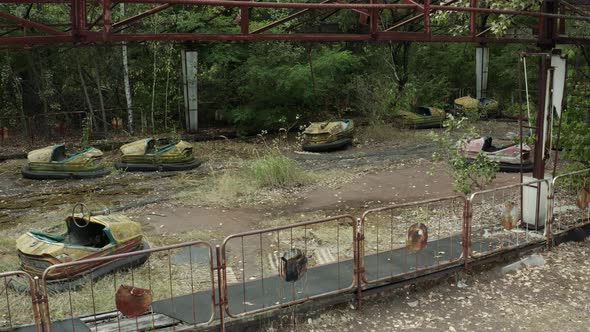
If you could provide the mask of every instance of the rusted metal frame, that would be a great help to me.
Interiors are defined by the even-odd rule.
[[[87,30],[86,19],[86,0],[71,0],[71,12],[72,32],[74,36],[76,36],[77,41]]]
[[[373,35],[367,34],[337,34],[317,33],[269,34],[238,34],[234,33],[226,34],[202,33],[158,33],[136,34],[110,34],[105,36],[97,32],[86,32],[83,40],[72,35],[56,36],[31,36],[9,37],[0,38],[0,45],[5,46],[19,44],[25,45],[36,44],[45,44],[75,42],[125,42],[159,40],[179,40],[215,40],[236,41],[269,40],[316,41],[405,41],[428,42],[450,42],[499,43],[515,43],[530,44],[535,43],[537,39],[499,38],[474,38],[466,36],[427,35],[423,33],[403,32],[379,32]],[[580,43],[590,44],[590,38],[576,41]]]
[[[85,260],[63,263],[53,265],[45,269],[41,277],[41,290],[42,294],[45,294],[47,307],[45,311],[48,326],[46,326],[46,331],[51,332],[51,318],[49,312],[48,289],[47,285],[49,272],[56,269],[63,269],[67,272],[69,268],[90,263],[96,263],[100,262],[105,263],[95,268],[98,268],[117,260],[130,257],[183,248],[197,246],[203,246],[209,249],[209,264],[211,287],[211,306],[212,314],[208,321],[197,326],[206,326],[211,324],[215,319],[215,282],[213,260],[213,250],[211,244],[206,241],[192,241],[156,248],[152,248],[125,253],[108,256],[85,259]],[[172,277],[170,273],[169,277],[171,283]]]
[[[438,5],[430,5],[433,10],[453,11],[462,12],[469,12],[482,13],[502,15],[517,15],[534,17],[545,18],[565,18],[569,19],[586,21],[590,21],[590,16],[574,15],[565,15],[546,12],[536,11],[508,10],[502,9],[496,9],[477,7],[473,8],[467,7],[450,6]]]
[[[429,35],[431,34],[430,15],[431,10],[430,5],[430,0],[424,0],[424,28],[425,34]]]
[[[378,10],[374,9],[372,9],[369,11],[370,23],[370,34],[372,35],[376,35],[374,34],[378,33]],[[375,0],[370,0],[370,4],[375,4]]]
[[[35,322],[35,326],[37,331],[43,331],[44,321],[43,310],[39,307],[43,307],[43,301],[47,298],[44,298],[42,294],[38,292],[38,283],[36,278],[34,279],[29,273],[22,271],[10,271],[6,272],[0,272],[0,279],[5,280],[4,285],[5,287],[3,291],[6,292],[7,300],[8,301],[8,292],[9,282],[6,281],[6,278],[13,277],[20,277],[24,278],[28,282],[31,299],[32,309],[33,313],[33,318]],[[9,311],[8,313],[8,322],[10,325],[10,330],[16,327],[12,325],[12,321],[11,316]],[[7,307],[10,308],[10,303],[11,302],[7,302]]]
[[[558,181],[562,178],[568,177],[585,173],[590,173],[590,168],[585,169],[567,173],[562,174],[555,176],[549,184],[548,193],[548,203],[547,222],[549,225],[551,231],[555,218],[555,189]]]
[[[402,0],[403,3],[415,5],[416,6],[416,10],[421,12],[424,13],[427,11],[425,10],[426,4],[422,5],[412,0]]]
[[[354,236],[353,240],[354,244],[354,273],[356,280],[356,296],[357,304],[356,309],[360,310],[362,306],[362,276],[365,274],[364,263],[363,245],[364,241],[364,231],[363,220],[360,218],[356,218],[356,232],[354,232]]]
[[[66,33],[55,29],[48,25],[32,21],[28,19],[23,18],[4,12],[0,12],[0,18],[6,19],[18,23],[20,26],[25,27],[34,28],[41,31],[48,33],[52,35],[66,35]]]
[[[384,30],[384,32],[386,32],[397,29],[408,24],[416,21],[420,19],[425,15],[423,13],[403,21],[391,27]],[[450,6],[450,5],[459,1],[460,0],[450,0],[440,5],[447,7],[445,6]],[[432,10],[432,5],[431,7],[431,13],[435,11],[436,10]]]
[[[240,7],[240,29],[242,34],[248,34],[249,32],[250,9],[249,7],[248,7]],[[249,3],[249,0],[241,0],[244,1],[248,1]]]
[[[219,321],[220,331],[223,332],[225,331],[225,320],[224,316],[225,308],[227,305],[227,297],[225,294],[226,274],[225,261],[222,257],[220,245],[216,245],[215,249],[216,257],[216,266],[213,268],[216,270],[218,283],[217,287],[218,291],[218,295],[217,302],[215,300],[215,293],[213,293],[212,301],[217,307],[219,311]]]
[[[112,32],[111,12],[111,8],[110,7],[111,0],[102,0],[103,14],[103,27],[102,31],[104,34],[108,34]]]
[[[169,4],[165,4],[160,6],[159,6],[146,11],[128,18],[122,20],[113,24],[111,28],[116,29],[121,28],[132,24],[146,17],[160,12],[171,7],[173,5]]]
[[[449,196],[435,199],[432,199],[415,202],[396,204],[364,211],[361,217],[361,223],[363,231],[366,227],[366,220],[367,216],[374,213],[394,210],[416,206],[420,206],[439,202],[460,200],[464,202],[464,209],[463,217],[465,217],[465,209],[466,197],[462,195],[457,195],[453,196]],[[462,259],[467,259],[467,257],[460,257],[456,260],[451,260],[447,263],[437,265],[419,269],[417,265],[415,270],[393,276],[389,276],[373,280],[367,280],[364,265],[363,263],[362,283],[367,284],[374,284],[388,281],[408,275],[414,275],[437,268],[443,267],[455,264]],[[467,235],[466,219],[462,217],[462,225],[461,229],[462,233],[461,238],[465,238]],[[364,233],[363,235],[362,246],[358,253],[363,255],[359,258],[364,262]],[[461,250],[463,255],[465,249],[464,246]]]
[[[221,246],[221,258],[222,256],[221,266],[224,267],[223,288],[225,311],[228,317],[237,318],[257,314],[275,309],[282,308],[302,303],[319,298],[345,293],[354,290],[360,282],[357,278],[356,273],[353,273],[352,283],[348,287],[320,294],[309,296],[298,300],[294,300],[266,307],[237,314],[232,314],[229,307],[228,293],[227,272],[227,258],[226,247],[229,241],[233,239],[262,234],[276,232],[284,230],[303,227],[337,221],[343,219],[349,221],[352,226],[353,236],[353,243],[350,244],[355,252],[354,238],[357,231],[357,224],[355,218],[350,215],[341,215],[332,217],[286,225],[251,231],[233,234],[225,238]],[[357,264],[355,261],[353,264]]]
[[[473,208],[472,202],[468,199],[464,199],[463,218],[463,251],[464,269],[466,272],[469,268],[469,257],[471,256],[472,248],[472,239],[471,235],[472,225],[473,211],[472,206]]]
[[[475,37],[477,33],[476,28],[476,14],[475,12],[471,12],[470,14],[469,27],[470,35],[473,37]],[[477,0],[470,0],[470,7],[475,8],[477,7]]]
[[[312,9],[303,9],[297,12],[275,21],[255,30],[251,32],[253,34],[260,33],[268,30],[281,24],[291,20],[300,16],[306,13]],[[319,3],[322,4],[332,2],[332,0],[325,0],[321,2]]]
[[[352,9],[353,12],[356,12],[362,15],[369,16],[369,12],[366,10],[356,9]],[[346,3],[348,3],[341,0],[333,0],[333,2],[338,3],[342,3],[340,4]],[[358,2],[356,1],[352,1],[349,3]]]
[[[279,8],[312,9],[389,9],[414,9],[416,5],[400,4],[362,4],[340,3],[289,3],[242,1],[222,0],[123,0],[124,3],[161,3],[180,4],[200,6],[244,7],[253,8]]]
[[[536,214],[535,218],[537,224],[539,217],[540,195],[542,184],[544,183],[548,186],[548,190],[550,185],[548,180],[544,179],[539,179],[525,183],[514,184],[490,189],[480,191],[472,193],[467,199],[469,203],[471,211],[470,224],[471,222],[469,233],[468,231],[469,236],[470,246],[472,241],[473,207],[473,202],[477,196],[481,196],[485,194],[501,191],[514,188],[519,187],[521,194],[523,186],[530,186],[534,188],[538,188],[538,192],[536,204]],[[515,246],[505,247],[498,249],[487,251],[482,256],[488,255],[491,253],[507,250],[507,248],[521,247],[526,245],[532,241],[526,241],[521,244]],[[469,258],[471,258],[472,251],[470,247],[469,254]],[[521,202],[521,219],[522,217],[522,204]],[[547,224],[548,215],[547,213],[546,220]],[[536,226],[535,230],[538,228]],[[522,199],[522,193],[521,196]]]

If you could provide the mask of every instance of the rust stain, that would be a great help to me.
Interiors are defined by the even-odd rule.
[[[420,250],[426,247],[427,242],[428,238],[428,229],[424,223],[416,223],[411,225],[408,231],[406,248],[410,251],[415,252]]]

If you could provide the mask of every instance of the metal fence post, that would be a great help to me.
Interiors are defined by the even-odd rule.
[[[221,249],[219,245],[216,245],[215,251],[216,255],[216,266],[218,281],[218,302],[220,325],[220,331],[225,332],[224,319],[225,301],[223,288],[225,288],[224,275],[225,267],[224,269],[225,259],[221,260]]]
[[[471,231],[472,209],[471,198],[469,198],[464,200],[463,223],[463,247],[464,269],[466,272],[469,268],[469,258],[471,251]]]
[[[356,309],[360,311],[362,304],[362,274],[364,271],[364,266],[362,248],[362,241],[364,237],[362,230],[363,230],[363,223],[361,218],[357,218],[357,225],[354,237],[355,237],[354,242],[354,260],[355,258],[354,266],[355,274],[357,285],[357,304]]]
[[[552,237],[551,238],[553,220],[554,198],[554,188],[553,181],[547,181],[548,190],[547,203],[546,224],[545,226],[547,251],[551,249],[551,245]]]
[[[34,315],[37,331],[42,332],[51,332],[51,323],[49,319],[48,310],[48,300],[43,291],[44,288],[41,287],[39,277],[35,276],[33,280],[34,281],[33,286],[30,291],[32,299],[32,307]]]

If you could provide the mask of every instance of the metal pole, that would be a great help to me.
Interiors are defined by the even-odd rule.
[[[224,319],[225,302],[224,300],[222,287],[223,288],[225,287],[224,274],[222,271],[224,268],[221,261],[221,250],[219,245],[216,245],[215,251],[216,255],[216,265],[218,281],[218,302],[220,325],[220,331],[225,332]],[[222,263],[225,264],[225,259]]]

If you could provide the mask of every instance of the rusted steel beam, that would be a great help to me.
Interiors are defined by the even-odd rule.
[[[177,41],[186,40],[208,40],[231,41],[274,40],[301,41],[404,41],[431,42],[451,42],[496,43],[535,43],[537,39],[495,38],[473,38],[469,36],[454,36],[430,35],[422,33],[402,32],[378,32],[374,34],[339,34],[317,33],[271,34],[241,34],[183,33],[128,34],[110,34],[106,35],[99,32],[87,32],[80,36],[40,36],[6,37],[0,38],[0,45],[26,45],[60,43],[77,42],[91,43],[96,42],[125,42],[159,40]],[[586,43],[590,43],[590,39],[586,39]]]
[[[136,15],[125,19],[115,23],[112,25],[113,29],[117,29],[122,27],[127,26],[140,20],[146,17],[160,12],[171,7],[173,5],[169,4],[164,4]]]
[[[111,15],[110,0],[102,0],[103,12],[103,27],[102,31],[105,33],[110,33],[112,30],[111,19]]]
[[[576,20],[590,21],[590,16],[574,15],[566,15],[540,11],[530,11],[495,9],[476,7],[477,8],[463,7],[454,6],[434,5],[431,6],[432,9],[449,11],[466,12],[472,13],[471,12],[488,14],[507,15],[518,15],[531,17],[550,18],[565,18],[569,19]]]
[[[384,30],[384,32],[392,31],[408,24],[416,21],[420,19],[424,16],[424,14],[420,14],[413,17],[403,21],[391,27]],[[451,0],[442,4],[442,6],[448,6],[459,1],[460,0]],[[435,11],[436,10],[432,10],[432,5],[431,7],[431,13]]]
[[[369,11],[370,19],[370,31],[371,35],[376,35],[374,34],[378,33],[378,11],[374,9],[373,9]],[[375,3],[375,0],[370,0],[370,3],[373,4]]]
[[[423,13],[425,12],[425,6],[423,6],[416,2],[412,0],[404,0],[401,2],[408,4],[410,4],[415,5],[417,10]]]
[[[123,0],[119,2],[132,3],[160,3],[181,4],[203,6],[245,7],[254,8],[284,8],[307,9],[415,9],[416,5],[406,4],[360,4],[338,3],[301,3],[297,2],[289,3],[242,1],[222,0]]]
[[[301,10],[296,12],[281,19],[275,21],[255,30],[251,32],[253,34],[260,33],[268,30],[281,24],[291,20],[304,14],[311,10],[312,9],[303,9]],[[325,0],[321,2],[319,3],[321,4],[328,3],[332,1],[333,0]]]
[[[424,29],[425,33],[429,35],[431,34],[430,19],[430,10],[431,12],[430,5],[430,0],[424,0]]]
[[[26,19],[4,12],[0,12],[0,18],[3,18],[7,20],[13,21],[24,27],[28,27],[54,35],[66,35],[66,33],[55,29],[47,25]]]
[[[470,16],[469,30],[471,36],[476,36],[477,32],[476,31],[476,13],[471,11]],[[470,0],[470,7],[475,8],[477,7],[477,0]]]
[[[250,9],[247,7],[240,7],[240,25],[241,33],[244,34],[248,34],[249,32],[249,27]],[[248,0],[242,0],[245,1],[250,1]]]
[[[352,9],[352,11],[359,13],[359,14],[369,16],[369,14],[367,10],[356,9]],[[334,2],[343,4],[347,2],[345,2],[341,0],[336,0],[332,1],[328,1],[330,2]],[[354,0],[353,2],[355,2]]]

